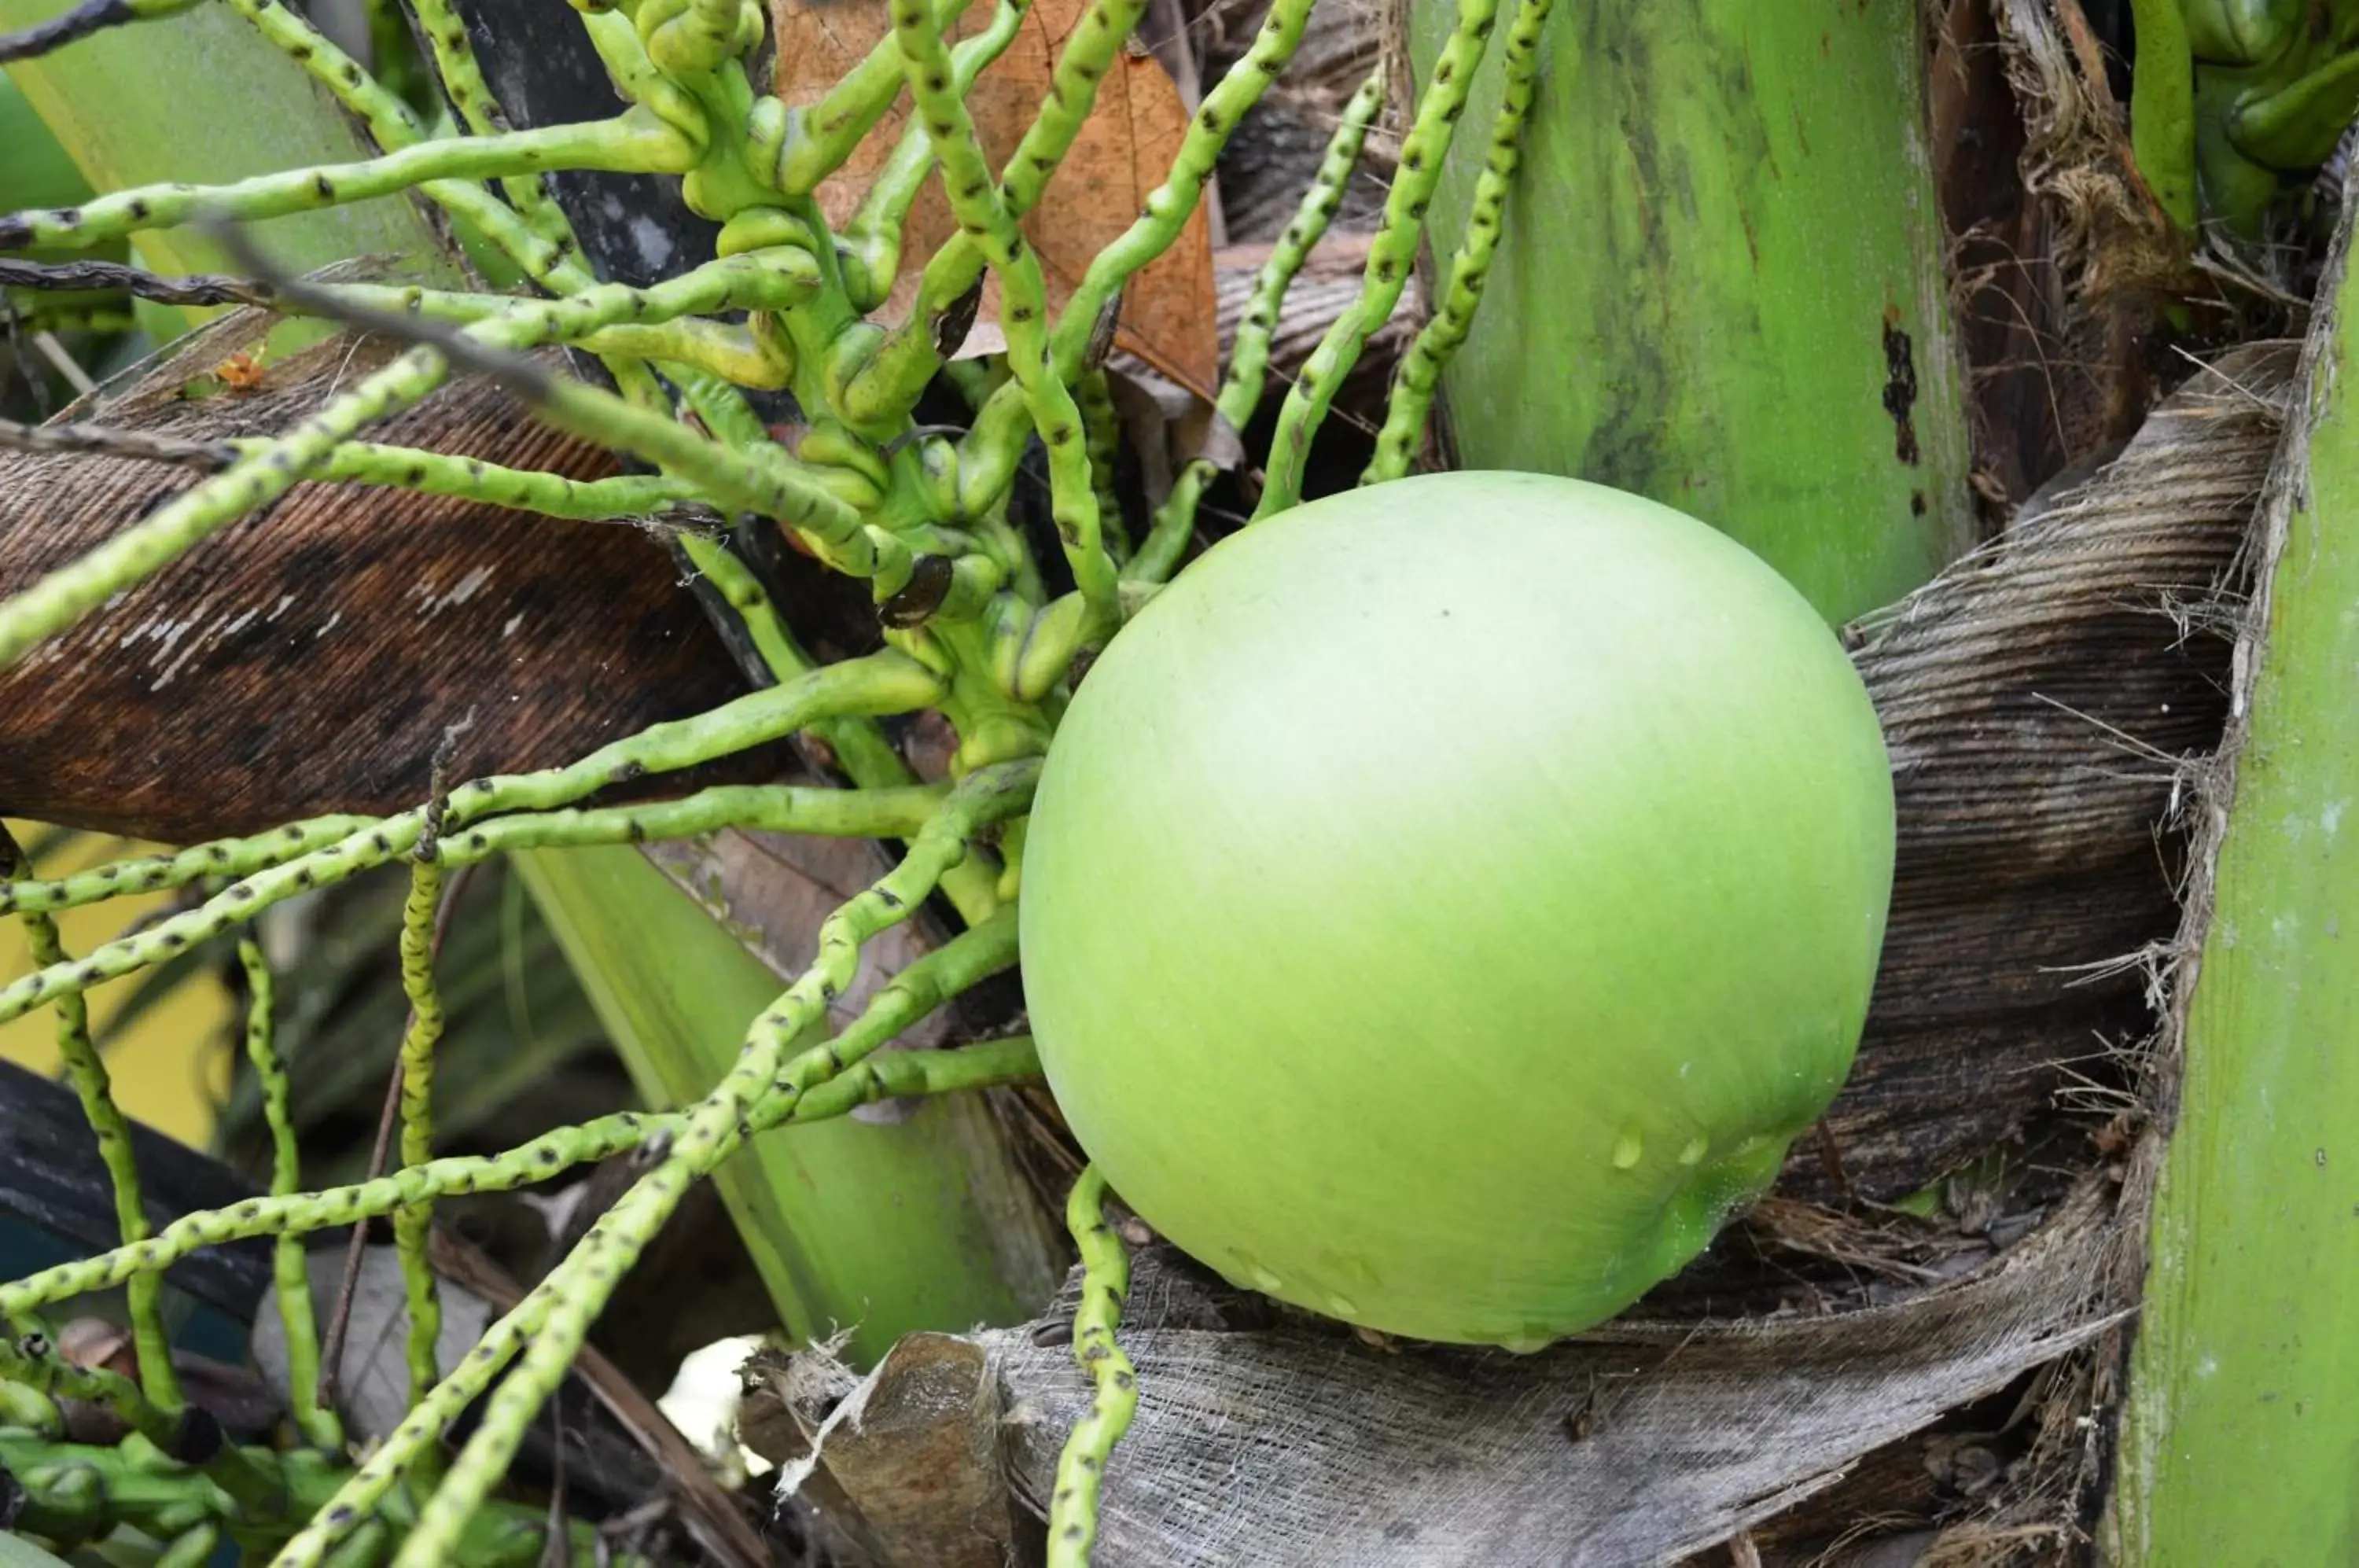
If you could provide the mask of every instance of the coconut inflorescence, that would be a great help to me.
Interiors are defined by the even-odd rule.
[[[1325,1315],[1413,1338],[1533,1348],[1609,1318],[1701,1251],[1734,1208],[1757,1196],[1846,1079],[1864,1021],[1891,893],[1895,803],[1876,715],[1837,638],[1798,593],[1739,544],[1677,510],[1602,486],[1536,474],[1484,473],[1430,475],[1319,500],[1221,542],[1146,606],[1093,669],[1057,732],[1028,828],[1021,914],[1025,986],[1045,1069],[1075,1136],[1121,1198],[1173,1243],[1236,1283]]]

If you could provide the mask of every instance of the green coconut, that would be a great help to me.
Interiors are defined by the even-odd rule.
[[[1864,1021],[1889,904],[1896,825],[1888,762],[1870,701],[1836,637],[1799,593],[1738,543],[1676,510],[1610,488],[1540,475],[1481,472],[1419,477],[1317,501],[1220,543],[1147,604],[1088,673],[1054,740],[1027,833],[1021,909],[1024,986],[1046,1073],[1076,1138],[1121,1198],[1169,1241],[1236,1284],[1364,1327],[1421,1339],[1534,1348],[1611,1317],[1703,1250],[1734,1209],[1758,1196],[1847,1078]]]

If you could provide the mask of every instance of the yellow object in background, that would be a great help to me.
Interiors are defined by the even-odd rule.
[[[229,1088],[233,997],[212,975],[193,975],[104,1050],[115,1099],[126,1115],[196,1149],[209,1149],[218,1112]],[[123,897],[61,913],[58,920],[68,952],[79,956],[114,938],[139,918],[170,900],[169,892]],[[0,1058],[54,1077],[60,1070],[54,1009],[43,1008],[0,1026]],[[95,833],[81,833],[44,855],[35,868],[38,876],[54,877],[97,866],[111,860],[157,852],[157,846]],[[27,938],[19,920],[0,917],[0,982],[23,975],[33,966]],[[89,992],[93,1031],[100,1031],[137,986],[142,976],[136,973],[101,985]],[[32,847],[49,833],[38,824],[11,820],[6,825],[21,844]]]

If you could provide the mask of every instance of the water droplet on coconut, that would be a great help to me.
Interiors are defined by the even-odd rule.
[[[1514,1354],[1524,1355],[1535,1354],[1548,1348],[1555,1340],[1555,1335],[1543,1325],[1528,1325],[1516,1333],[1503,1337],[1501,1343],[1504,1348]]]
[[[1256,1289],[1267,1293],[1276,1293],[1283,1288],[1281,1279],[1273,1272],[1266,1268],[1256,1266],[1251,1271],[1252,1279]]]
[[[1636,1166],[1644,1152],[1642,1134],[1635,1127],[1625,1130],[1616,1140],[1612,1150],[1612,1163],[1615,1169],[1626,1171]]]
[[[1700,1134],[1690,1139],[1683,1148],[1678,1157],[1679,1163],[1685,1167],[1693,1167],[1701,1162],[1709,1149],[1709,1138]]]
[[[1331,1293],[1326,1297],[1326,1305],[1336,1316],[1348,1320],[1355,1318],[1359,1311],[1355,1303],[1341,1295]]]

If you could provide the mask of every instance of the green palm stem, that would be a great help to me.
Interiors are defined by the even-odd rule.
[[[1257,277],[1255,292],[1240,320],[1215,409],[1234,429],[1245,429],[1258,406],[1266,382],[1271,337],[1289,288],[1339,209],[1368,131],[1384,101],[1383,71],[1373,71],[1348,102],[1308,190]],[[1211,460],[1192,459],[1175,479],[1172,492],[1157,512],[1148,537],[1123,573],[1125,584],[1160,584],[1176,571],[1191,538],[1202,494],[1220,470]]]
[[[1088,1568],[1098,1526],[1098,1504],[1103,1476],[1113,1450],[1133,1420],[1139,1394],[1134,1369],[1114,1338],[1128,1285],[1128,1259],[1120,1239],[1104,1215],[1105,1180],[1093,1165],[1085,1167],[1071,1192],[1067,1208],[1067,1225],[1080,1252],[1083,1271],[1074,1324],[1074,1357],[1091,1377],[1095,1391],[1091,1410],[1074,1425],[1060,1455],[1049,1518],[1048,1568]]]
[[[260,1087],[265,1120],[272,1140],[271,1196],[284,1200],[301,1192],[298,1140],[290,1108],[291,1093],[288,1074],[275,1044],[275,978],[259,942],[250,931],[241,934],[236,951],[249,996],[245,1038],[246,1054]],[[292,1235],[280,1235],[272,1249],[274,1296],[286,1342],[291,1415],[306,1440],[324,1453],[342,1453],[344,1439],[339,1419],[317,1401],[321,1351],[304,1247]]]
[[[443,1030],[444,1012],[433,975],[436,922],[441,901],[443,869],[438,856],[443,801],[440,778],[411,858],[410,881],[402,913],[398,947],[402,988],[408,1006],[408,1019],[398,1049],[400,1160],[405,1166],[424,1164],[433,1158],[432,1099],[434,1052]],[[394,1220],[397,1252],[404,1280],[408,1323],[405,1351],[413,1404],[440,1378],[438,1352],[441,1323],[440,1295],[427,1251],[433,1214],[430,1202],[419,1202],[397,1210]]]
[[[1440,180],[1453,135],[1496,19],[1497,0],[1460,0],[1455,27],[1436,65],[1403,147],[1377,234],[1371,243],[1361,295],[1331,327],[1297,376],[1281,407],[1261,495],[1251,520],[1260,521],[1299,504],[1311,441],[1332,403],[1333,396],[1358,360],[1368,336],[1388,321],[1413,269],[1427,211]]]
[[[78,992],[56,996],[58,1047],[108,1174],[120,1233],[125,1245],[137,1245],[150,1234],[128,1121],[111,1094],[109,1070],[92,1039],[85,1001]],[[126,1283],[127,1309],[144,1397],[168,1418],[181,1410],[183,1397],[171,1359],[170,1338],[162,1321],[162,1275],[158,1272],[138,1276]],[[34,963],[55,967],[71,964],[54,918],[45,912],[23,911],[20,916]],[[29,868],[24,851],[5,827],[0,825],[0,876],[21,877]]]
[[[1419,332],[1397,372],[1374,454],[1361,481],[1364,484],[1405,477],[1421,442],[1443,368],[1469,334],[1504,228],[1504,214],[1535,94],[1538,43],[1552,5],[1551,0],[1521,0],[1514,16],[1506,46],[1501,104],[1494,119],[1490,148],[1484,168],[1477,179],[1463,234],[1451,263],[1440,308]]]

